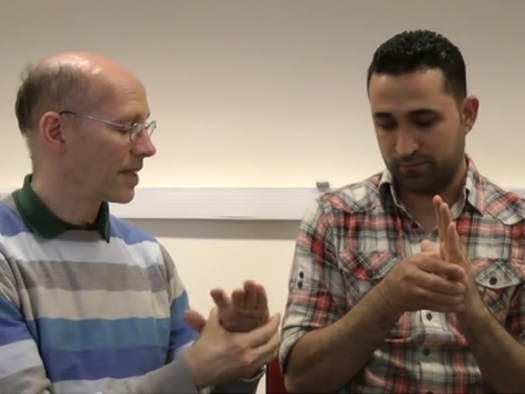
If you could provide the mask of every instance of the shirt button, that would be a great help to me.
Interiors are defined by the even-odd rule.
[[[431,321],[433,316],[432,315],[430,312],[426,314],[426,316],[427,320]]]
[[[423,354],[426,356],[428,356],[430,353],[430,349],[426,348],[423,350]]]
[[[495,277],[491,277],[489,281],[489,282],[491,285],[495,285],[497,282],[497,278]]]

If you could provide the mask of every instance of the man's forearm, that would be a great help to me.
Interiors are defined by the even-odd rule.
[[[465,317],[462,331],[477,362],[484,380],[496,393],[525,393],[525,347],[510,335],[506,330],[492,315],[484,305],[477,312]]]
[[[155,394],[166,393],[164,394],[183,393],[198,393],[197,387],[194,385],[192,373],[187,364],[185,359],[181,355],[168,364],[158,369],[141,376],[127,379],[120,381],[114,386],[100,392],[106,394],[134,393]]]
[[[292,350],[287,366],[285,377],[287,386],[292,392],[334,392],[346,384],[359,372],[375,351],[384,341],[401,315],[386,306],[383,300],[381,283],[366,295],[342,318],[330,326],[307,333],[299,340]]]
[[[260,369],[251,379],[240,379],[234,380],[224,384],[219,385],[215,387],[211,390],[211,394],[220,393],[232,393],[255,394],[260,381],[260,380],[266,371],[265,369]]]

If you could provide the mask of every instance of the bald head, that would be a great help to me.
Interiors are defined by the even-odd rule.
[[[88,78],[99,81],[104,81],[108,82],[116,80],[114,79],[127,81],[132,80],[140,83],[136,77],[127,69],[111,59],[89,52],[66,52],[47,58],[40,62],[39,66],[52,68],[57,67],[68,67],[77,70],[82,73]]]
[[[38,127],[39,120],[46,111],[55,111],[72,110],[80,112],[96,108],[103,104],[113,85],[131,81],[140,83],[137,78],[126,69],[112,60],[90,52],[68,52],[58,54],[43,60],[33,67],[28,68],[17,94],[15,108],[19,126],[22,134],[27,135]]]

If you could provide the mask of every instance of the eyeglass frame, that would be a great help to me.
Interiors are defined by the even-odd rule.
[[[99,118],[68,110],[64,110],[57,113],[60,115],[70,115],[77,116],[108,125],[112,126],[128,133],[130,141],[132,142],[136,141],[139,136],[141,132],[146,131],[150,138],[157,126],[156,121],[152,121],[148,123],[144,123],[136,122],[131,125],[127,125],[114,122]]]

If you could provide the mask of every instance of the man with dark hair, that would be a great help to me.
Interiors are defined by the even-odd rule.
[[[412,393],[456,393],[525,392],[525,293],[524,232],[525,204],[517,195],[501,189],[478,172],[472,160],[465,152],[465,137],[475,124],[479,105],[477,97],[467,95],[465,66],[460,51],[444,36],[429,31],[409,31],[395,35],[376,50],[369,68],[367,88],[378,145],[387,169],[364,180],[321,195],[306,212],[300,227],[289,285],[289,296],[283,322],[280,357],[287,387],[293,392]]]
[[[216,304],[208,319],[189,308],[188,296],[169,253],[155,238],[129,223],[110,215],[108,202],[126,203],[132,200],[144,160],[156,154],[151,137],[157,123],[148,120],[150,113],[144,86],[134,75],[113,61],[91,53],[72,52],[53,56],[29,70],[19,90],[15,106],[20,130],[28,141],[33,167],[32,173],[26,176],[23,187],[0,201],[0,393],[68,393],[119,393],[142,394],[208,392],[255,392],[266,363],[277,355],[279,315],[270,318],[264,288],[249,280],[229,297],[219,288],[210,292]]]
[[[437,69],[441,70],[446,89],[460,102],[467,96],[466,68],[463,57],[459,49],[443,36],[430,31],[419,31],[415,32],[398,34],[378,47],[375,52],[367,73],[367,89],[373,74],[385,74],[396,76],[426,69]]]

